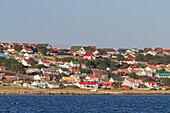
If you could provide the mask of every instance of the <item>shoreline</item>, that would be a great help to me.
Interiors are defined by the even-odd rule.
[[[0,95],[170,95],[170,92],[120,92],[122,91],[118,92],[99,92],[101,91],[97,92],[84,92],[78,91],[80,92],[65,91],[0,91]]]

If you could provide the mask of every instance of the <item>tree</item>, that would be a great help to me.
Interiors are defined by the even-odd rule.
[[[129,74],[129,77],[136,79],[138,79],[138,75],[137,74],[133,72],[132,74]]]
[[[29,58],[28,61],[29,65],[30,63],[32,67],[33,66],[39,63],[32,58]]]
[[[170,79],[168,78],[165,78],[161,79],[162,84],[165,86],[169,86],[170,88]]]
[[[125,60],[124,56],[120,54],[118,54],[116,58],[117,61],[121,61]]]
[[[14,48],[17,52],[20,52],[22,49],[23,48],[19,45],[15,45]]]

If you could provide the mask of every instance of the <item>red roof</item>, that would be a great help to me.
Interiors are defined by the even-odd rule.
[[[49,61],[47,60],[41,60],[42,63],[49,63]]]
[[[83,55],[86,56],[91,56],[93,53],[93,51],[89,52],[87,52]]]
[[[113,83],[114,82],[102,82],[99,84],[104,85],[109,85]]]
[[[80,72],[80,70],[78,69],[72,69],[73,72]]]
[[[25,48],[26,51],[34,51],[30,48]]]
[[[53,49],[51,50],[58,51],[58,49],[56,48],[51,48]]]
[[[50,75],[46,74],[45,75],[46,77],[50,77]]]
[[[157,82],[144,82],[147,83],[150,85],[151,84],[157,84]]]
[[[156,66],[147,66],[152,69],[157,69]]]
[[[17,45],[21,45],[18,43],[10,43],[14,46]]]
[[[123,86],[121,87],[123,88],[130,88],[130,86],[125,86],[127,85]]]
[[[28,61],[28,59],[23,59],[26,61]]]
[[[112,73],[117,74],[121,71],[112,71]]]
[[[120,76],[120,78],[131,78],[128,76]]]
[[[135,73],[139,71],[137,70],[131,69],[130,72],[134,72]]]
[[[121,72],[128,72],[128,69],[117,69]]]
[[[88,76],[91,78],[98,78],[95,76]]]
[[[4,46],[8,46],[10,44],[8,43],[0,43]]]
[[[135,79],[135,81],[142,82],[142,79]]]
[[[134,61],[134,59],[133,59],[129,59],[125,61],[130,62]]]
[[[94,46],[89,46],[89,48],[92,48],[96,50],[98,49]]]
[[[13,48],[7,48],[10,49],[15,49]]]
[[[139,69],[141,67],[129,67],[132,69]]]
[[[96,85],[98,83],[91,83],[81,82],[77,82],[81,85]]]

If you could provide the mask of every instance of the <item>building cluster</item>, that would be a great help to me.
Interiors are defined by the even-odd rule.
[[[88,89],[99,88],[106,88],[113,89],[117,88],[122,89],[140,89],[144,88],[153,89],[161,89],[168,88],[167,86],[163,86],[159,79],[166,78],[170,78],[170,65],[161,64],[157,65],[150,65],[145,62],[140,62],[135,60],[135,58],[139,53],[143,55],[149,54],[153,56],[159,56],[163,57],[166,56],[170,56],[170,49],[156,48],[153,50],[152,48],[136,49],[138,48],[130,49],[120,49],[116,50],[111,48],[104,48],[98,49],[94,46],[73,46],[68,49],[65,49],[65,51],[61,52],[60,49],[54,48],[49,44],[37,44],[21,43],[23,44],[15,43],[0,43],[0,56],[8,59],[11,58],[17,60],[22,64],[25,70],[25,74],[18,73],[8,74],[4,72],[10,72],[10,69],[6,69],[4,66],[0,68],[1,73],[0,74],[0,78],[1,80],[5,79],[9,81],[13,81],[13,84],[17,85],[21,85],[21,83],[24,87],[39,88],[56,88],[71,87],[71,86]],[[116,62],[120,64],[127,64],[130,66],[127,68],[121,68],[113,69],[109,67],[105,69],[95,69],[87,67],[86,65],[80,62],[80,60],[84,60],[86,59],[90,61],[98,60],[102,60],[105,58],[112,59]],[[46,55],[44,55],[38,51],[35,52],[34,49],[38,47],[36,46],[45,48],[53,51],[46,51]],[[36,65],[42,65],[45,67],[40,68],[36,68],[28,62],[30,58],[34,59],[37,63]],[[61,59],[65,59],[70,58],[77,59],[79,60],[73,60],[69,62],[65,62],[60,60],[56,60],[56,58]],[[154,80],[151,82],[147,81],[147,82],[143,80],[140,76],[146,76]],[[116,59],[118,55],[122,55],[126,60],[118,61]],[[127,75],[134,73],[141,79],[136,79]],[[16,45],[20,46],[22,47],[21,51],[14,50]],[[138,64],[144,64],[146,65],[145,69],[139,66],[134,66]],[[23,83],[24,79],[31,79],[32,83],[24,82]],[[91,69],[91,73],[83,71],[81,69],[87,70]],[[164,73],[158,72],[162,69],[166,69]],[[110,73],[118,75],[118,77],[111,76]]]

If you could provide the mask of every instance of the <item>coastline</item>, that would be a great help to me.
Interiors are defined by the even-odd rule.
[[[59,90],[55,91],[56,90],[49,91],[51,90],[47,91],[49,90],[46,91],[42,90],[43,91],[39,90],[20,90],[22,91],[18,90],[6,90],[4,91],[0,91],[0,95],[170,95],[170,91],[169,90],[167,91],[136,91],[132,90],[124,91],[98,91],[100,92],[84,91],[80,90],[74,91],[75,90],[71,91],[69,90],[61,91],[63,90],[57,91]]]

